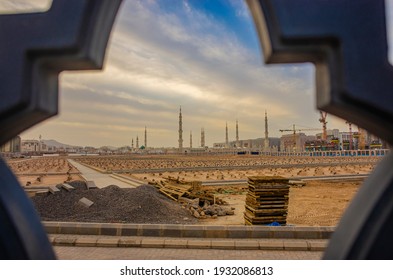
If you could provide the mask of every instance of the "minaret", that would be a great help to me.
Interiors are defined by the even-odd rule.
[[[264,151],[268,151],[269,150],[269,146],[268,129],[268,123],[267,112],[265,109],[265,132],[264,147]]]
[[[204,148],[205,146],[205,133],[204,128],[201,128],[201,147]]]
[[[190,149],[192,149],[192,131],[190,131]]]
[[[139,149],[139,139],[137,134],[136,141],[136,149]]]
[[[228,127],[226,122],[226,148],[229,148],[228,131]]]
[[[236,147],[240,146],[239,145],[239,137],[238,124],[238,120],[236,120]]]
[[[178,129],[179,137],[178,141],[179,143],[179,152],[182,152],[183,148],[183,143],[182,132],[183,134],[182,125],[182,118],[181,107],[180,105],[179,120],[179,131]]]
[[[147,129],[145,125],[144,138],[144,146],[146,150],[147,148]]]
[[[132,149],[134,149],[134,139],[132,137]]]

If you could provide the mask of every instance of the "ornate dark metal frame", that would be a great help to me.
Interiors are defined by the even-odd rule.
[[[393,69],[388,60],[384,0],[247,0],[257,28],[266,63],[314,62],[316,70],[317,108],[336,115],[362,127],[392,144],[393,140],[393,94]],[[382,161],[371,176],[367,179],[347,210],[332,238],[325,254],[325,259],[393,259],[393,243],[390,238],[393,234],[393,164],[393,154],[389,154]]]
[[[108,40],[121,0],[54,0],[51,7],[47,12],[39,13],[8,15],[0,15],[0,36],[2,40],[0,47],[0,145],[31,126],[57,114],[58,110],[58,74],[64,70],[76,70],[101,69]],[[55,256],[46,234],[31,202],[27,197],[13,174],[2,160],[0,160],[0,259],[53,259]]]
[[[316,68],[317,108],[346,119],[393,143],[393,135],[392,68],[387,59],[387,47],[384,0],[247,0],[255,21],[267,63],[313,62]],[[121,0],[54,0],[49,12],[17,15],[0,15],[0,36],[3,40],[0,46],[0,131],[0,145],[24,130],[56,114],[58,107],[58,74],[64,70],[100,69],[102,65],[107,43]],[[393,259],[393,243],[390,239],[393,234],[393,155],[389,154],[380,164],[361,189],[346,212],[333,236],[325,255],[325,259]],[[55,255],[33,206],[20,187],[15,177],[4,162],[0,159],[0,259],[53,259]]]

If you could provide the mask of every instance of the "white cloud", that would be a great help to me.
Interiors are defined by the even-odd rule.
[[[39,126],[39,130],[30,130],[25,137],[37,134],[52,135],[57,125],[63,129],[57,129],[58,133],[57,140],[70,139],[69,134],[74,135],[73,141],[83,145],[116,145],[121,146],[128,143],[135,133],[147,124],[151,135],[149,142],[154,146],[177,146],[177,126],[179,104],[183,106],[184,131],[193,131],[196,138],[202,126],[209,133],[208,144],[224,140],[225,121],[234,123],[237,117],[242,125],[241,135],[245,138],[261,137],[263,130],[264,110],[268,110],[271,131],[271,135],[279,136],[278,129],[297,123],[313,126],[318,125],[318,116],[313,108],[314,104],[310,94],[313,90],[311,67],[293,66],[289,67],[277,66],[264,66],[260,56],[241,42],[231,29],[200,11],[196,10],[185,1],[178,13],[163,11],[155,1],[133,1],[124,2],[112,35],[104,72],[80,72],[63,74],[61,78],[61,114],[45,131],[45,126]],[[109,136],[111,127],[114,132]]]

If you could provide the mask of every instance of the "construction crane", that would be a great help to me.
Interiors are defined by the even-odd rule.
[[[307,131],[320,131],[321,129],[310,128],[306,129],[308,128],[302,129],[296,129],[295,124],[293,124],[293,129],[281,129],[278,131],[283,132],[289,131],[293,132],[293,151],[296,152],[296,132]]]
[[[366,147],[366,137],[367,131],[358,126],[358,138],[359,136],[358,141],[358,147],[360,150],[364,150]]]
[[[326,122],[327,113],[322,111],[320,111],[320,115],[319,122],[322,123],[323,129],[322,136],[322,140],[326,141],[327,139],[327,120]]]

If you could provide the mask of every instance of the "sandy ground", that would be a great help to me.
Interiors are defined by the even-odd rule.
[[[65,181],[81,180],[82,179],[79,175],[79,171],[69,164],[66,157],[44,157],[42,158],[38,158],[19,160],[11,160],[7,162],[8,165],[17,177],[18,180],[22,186],[30,185],[31,186],[54,186]]]
[[[252,158],[251,167],[247,170],[224,170],[171,172],[136,174],[129,175],[148,182],[160,181],[169,176],[189,181],[224,180],[231,180],[245,179],[249,176],[262,175],[279,175],[287,177],[350,174],[365,174],[371,172],[380,158],[361,158],[363,162],[368,159],[371,161],[367,164],[361,163],[357,164],[358,158],[343,159],[331,158],[307,159],[270,158],[271,162],[278,164],[289,163],[294,164],[294,167],[283,168],[279,167],[267,168],[260,167],[256,168],[252,166],[263,159]],[[333,226],[337,224],[341,216],[361,184],[362,180],[352,181],[308,181],[304,187],[291,187],[290,191],[287,224],[296,225],[321,226]],[[81,179],[76,170],[71,166],[64,157],[42,158],[7,162],[23,186],[29,181],[31,186],[43,186],[54,185],[67,181]],[[200,223],[215,224],[240,225],[244,224],[243,216],[246,190],[247,185],[241,186],[216,186],[212,191],[216,193],[217,197],[223,198],[230,206],[235,208],[235,215],[210,219],[200,220]],[[110,168],[116,170],[127,168],[138,165],[154,167],[158,165],[169,166],[172,160],[158,158],[144,160],[140,158],[134,161],[129,159],[99,158],[98,164],[101,168],[104,163],[110,161]],[[221,155],[216,161],[210,157],[206,159],[189,157],[190,161],[185,163],[186,166],[220,166],[230,164],[234,164],[232,155],[227,159]],[[300,167],[295,165],[311,162],[336,162],[341,159],[343,164],[320,167]],[[241,158],[236,164],[245,166],[251,164]],[[353,160],[356,164],[347,164]],[[184,156],[180,161],[185,162]],[[174,160],[176,167],[178,162]]]
[[[274,168],[263,168],[244,170],[224,170],[202,171],[191,171],[169,172],[156,173],[130,174],[126,174],[135,178],[149,182],[156,182],[169,177],[176,178],[187,181],[204,181],[227,180],[239,180],[246,179],[250,176],[257,176],[261,175],[268,176],[300,177],[317,176],[341,175],[354,174],[367,174],[371,172],[375,166],[374,162],[369,164],[362,164],[348,165],[344,164],[339,166],[315,167],[300,167],[280,168],[282,167]]]
[[[288,225],[304,226],[336,226],[345,210],[361,185],[363,180],[354,180],[350,181],[308,181],[305,186],[299,187],[291,186],[289,194],[289,200],[287,222]],[[228,205],[235,208],[235,215],[231,216],[220,217],[216,220],[210,219],[200,220],[204,224],[229,225],[244,225],[244,210],[246,191],[242,194],[217,194],[216,196],[228,202]]]

